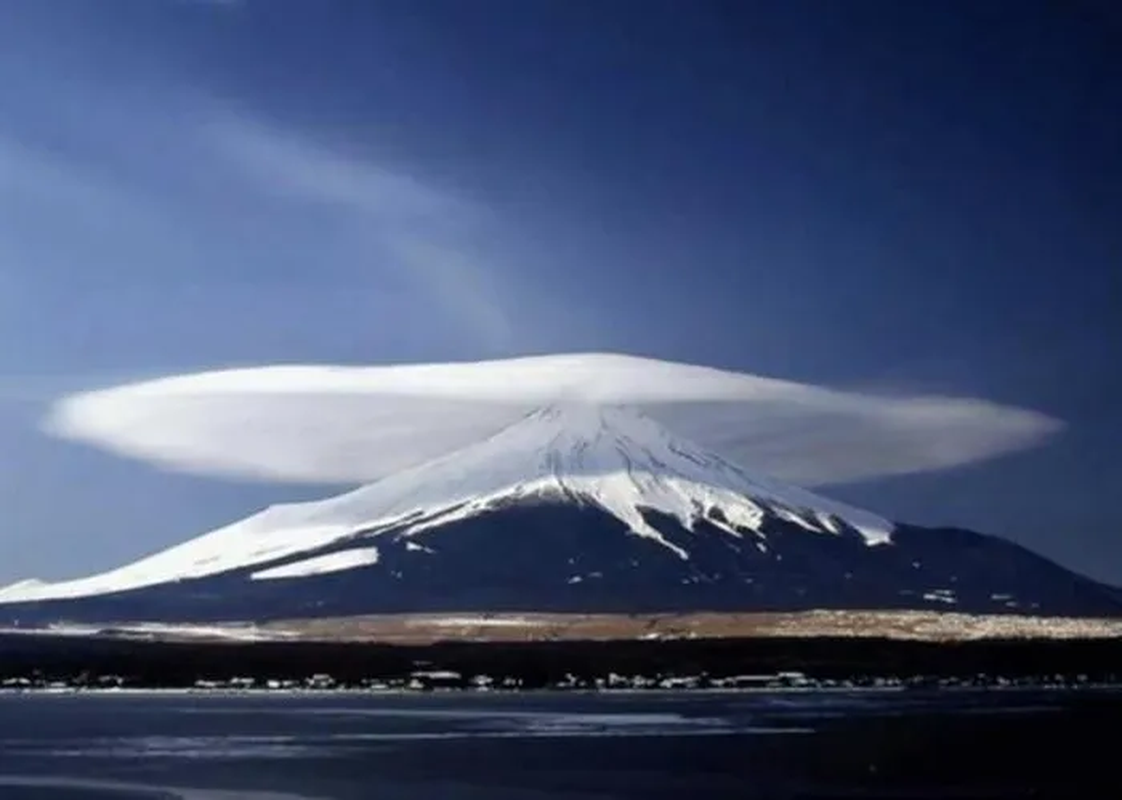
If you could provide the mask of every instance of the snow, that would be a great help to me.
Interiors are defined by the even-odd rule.
[[[53,624],[43,628],[0,628],[1,634],[41,635],[46,634],[63,637],[86,637],[105,634],[110,631],[117,635],[218,639],[237,641],[259,641],[280,638],[289,638],[291,634],[281,631],[264,631],[250,624],[204,625],[139,622],[109,625]]]
[[[957,466],[1036,444],[1061,424],[1041,414],[967,398],[880,396],[678,363],[606,353],[583,353],[463,363],[353,367],[331,366],[273,366],[182,375],[74,395],[57,404],[46,424],[48,431],[167,467],[205,474],[325,484],[366,484],[450,454],[505,429],[536,408],[568,404],[635,408],[703,449],[720,453],[758,472],[806,486],[826,485]]]
[[[923,599],[931,601],[937,601],[949,604],[955,604],[958,602],[954,590],[946,589],[937,589],[926,592],[922,595]]]
[[[408,498],[400,507],[434,507],[415,495],[436,491],[445,498],[457,498],[450,510],[410,526],[411,533],[426,530],[474,515],[501,501],[522,496],[549,495],[573,496],[590,501],[627,524],[632,532],[653,539],[685,559],[689,555],[682,547],[669,543],[641,516],[640,509],[652,509],[673,517],[690,530],[702,519],[737,536],[739,527],[757,531],[767,511],[796,520],[810,531],[829,533],[829,528],[813,521],[815,511],[841,518],[863,533],[871,544],[887,542],[893,526],[886,519],[753,474],[676,436],[642,414],[629,409],[578,406],[544,408],[474,448],[416,471],[392,477],[370,488],[383,493],[389,488],[396,499]]]
[[[498,617],[465,616],[461,617],[449,617],[424,620],[421,624],[442,627],[464,627],[468,626],[491,627],[518,627],[541,626],[548,622],[521,617]]]
[[[276,563],[362,533],[374,540],[389,528],[414,534],[480,513],[507,501],[544,496],[568,498],[596,506],[620,520],[632,532],[688,560],[688,546],[669,542],[643,518],[642,509],[658,510],[692,531],[702,519],[731,536],[742,536],[741,528],[758,532],[767,513],[797,519],[808,535],[836,535],[836,523],[822,520],[844,520],[873,545],[889,543],[893,524],[878,516],[755,474],[674,434],[636,409],[574,403],[535,410],[500,431],[454,453],[328,500],[277,506],[121,568],[87,578],[57,583],[21,583],[0,590],[0,602],[86,596],[261,566],[251,577],[259,580],[313,574],[375,563],[376,547],[352,549],[282,565]]]
[[[324,574],[352,569],[377,563],[379,559],[379,551],[375,546],[341,551],[254,572],[250,576],[250,580],[266,580],[290,578]]]

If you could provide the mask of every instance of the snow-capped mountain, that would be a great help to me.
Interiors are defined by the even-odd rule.
[[[13,616],[209,619],[426,610],[604,610],[937,607],[953,609],[1095,615],[1119,612],[1116,599],[1104,589],[1008,542],[963,531],[932,531],[894,524],[878,516],[757,475],[683,439],[633,409],[577,403],[540,408],[492,436],[445,456],[325,501],[278,506],[110,572],[64,583],[25,581],[0,590],[0,600]]]

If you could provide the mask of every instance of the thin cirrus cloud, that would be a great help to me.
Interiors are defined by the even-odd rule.
[[[241,117],[222,117],[204,126],[204,137],[217,153],[272,200],[330,214],[332,231],[350,238],[356,259],[379,268],[397,269],[435,298],[438,313],[456,316],[476,333],[482,345],[490,349],[507,349],[513,342],[512,328],[492,276],[479,262],[477,241],[490,217],[483,207],[437,189],[407,174],[352,155],[337,152]]]
[[[186,374],[73,395],[60,400],[44,423],[47,432],[170,469],[204,475],[299,483],[366,483],[452,453],[497,433],[539,407],[568,403],[630,406],[693,442],[763,474],[811,487],[951,468],[1038,445],[1062,428],[1062,423],[1043,414],[969,398],[876,396],[697,366],[613,354],[570,354],[463,363],[354,367],[324,366],[276,366]]]
[[[487,352],[509,350],[515,336],[499,286],[497,259],[488,255],[497,231],[485,207],[413,177],[408,169],[318,143],[291,130],[212,100],[166,98],[162,116],[147,109],[136,115],[127,103],[109,98],[88,121],[91,132],[80,147],[47,147],[21,129],[0,127],[0,277],[25,286],[79,278],[87,288],[139,279],[145,286],[190,281],[220,292],[223,284],[252,281],[262,294],[283,290],[284,273],[298,263],[302,275],[316,277],[313,288],[346,285],[371,296],[371,317],[407,303],[411,317],[440,321],[439,328]],[[77,122],[65,116],[38,121],[65,134]],[[177,159],[157,158],[161,151],[177,152]]]

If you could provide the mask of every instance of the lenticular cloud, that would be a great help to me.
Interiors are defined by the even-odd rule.
[[[1041,414],[973,399],[934,397],[885,397],[849,392],[690,365],[617,355],[576,354],[464,363],[355,367],[327,366],[276,366],[186,374],[74,395],[59,401],[44,426],[52,433],[173,469],[207,475],[308,483],[366,483],[453,453],[491,436],[540,407],[569,404],[627,406],[654,419],[682,437],[759,472],[812,487],[952,467],[1032,446],[1060,428],[1061,423]]]

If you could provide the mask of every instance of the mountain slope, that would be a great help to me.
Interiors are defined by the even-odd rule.
[[[757,530],[768,512],[814,532],[838,532],[844,524],[860,531],[870,543],[887,541],[893,525],[877,516],[798,489],[759,478],[676,437],[641,415],[622,409],[578,406],[542,408],[485,440],[443,458],[391,476],[361,489],[324,501],[275,506],[253,516],[111,572],[81,580],[55,584],[25,582],[0,590],[0,601],[72,597],[137,588],[171,580],[200,577],[278,559],[324,546],[362,529],[391,528],[413,520],[406,530],[412,533],[467,518],[497,504],[528,497],[558,497],[601,508],[626,525],[631,532],[654,540],[686,559],[688,550],[667,540],[642,515],[641,508],[669,515],[688,529],[702,518],[734,534],[739,529]]]
[[[1104,589],[1010,543],[962,531],[932,531],[893,524],[873,514],[757,476],[679,438],[647,418],[628,409],[574,404],[541,408],[493,436],[449,455],[326,501],[278,506],[121,568],[81,580],[52,584],[25,582],[0,590],[10,616],[88,618],[225,619],[426,610],[509,610],[598,611],[837,608],[921,608],[1095,616],[1119,612],[1118,600]]]

